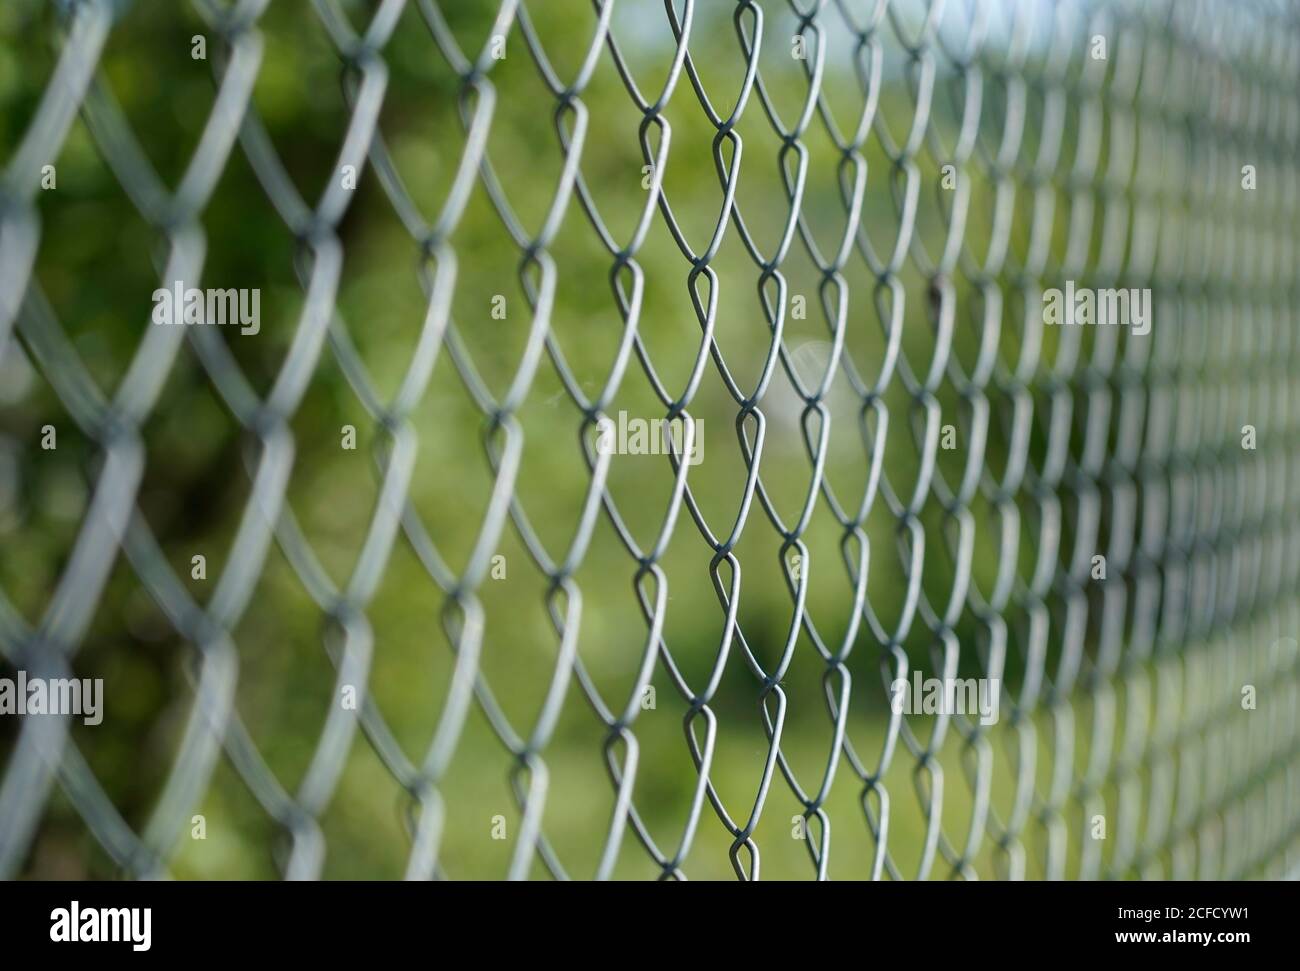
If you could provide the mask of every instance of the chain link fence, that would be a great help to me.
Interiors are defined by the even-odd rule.
[[[1115,878],[1285,878],[1300,868],[1300,514],[1291,473],[1300,474],[1300,7],[1284,0],[641,2],[346,2],[155,5],[17,2],[1,16],[0,98],[0,673],[10,680],[103,679],[102,723],[62,714],[0,718],[0,874],[7,876]],[[243,328],[162,324],[155,308],[173,286],[258,290],[264,314]],[[1083,291],[1132,293],[1131,320],[1058,326],[1048,307]],[[990,708],[926,702],[931,682],[969,686]]]

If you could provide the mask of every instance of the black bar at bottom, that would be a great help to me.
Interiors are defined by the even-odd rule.
[[[826,958],[840,948],[870,958],[1014,955],[1020,948],[1041,943],[1062,955],[1099,950],[1198,950],[1228,957],[1238,948],[1259,945],[1290,948],[1295,942],[1297,894],[1294,885],[1270,883],[1002,883],[760,884],[749,887],[695,882],[672,887],[655,884],[351,883],[282,884],[242,883],[0,883],[0,940],[7,957],[75,951],[80,957],[218,959],[281,954],[311,960],[369,959],[402,952],[456,965],[478,954],[496,961],[514,949],[525,959],[605,962],[629,951],[667,960],[684,949],[696,961],[708,951],[750,946]]]

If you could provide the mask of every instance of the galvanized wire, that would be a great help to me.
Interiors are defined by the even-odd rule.
[[[24,719],[0,783],[0,875],[20,873],[57,787],[116,864],[131,876],[162,876],[223,758],[287,839],[285,878],[321,876],[328,848],[321,825],[354,745],[369,744],[410,801],[407,878],[449,876],[441,864],[452,764],[476,706],[512,759],[508,779],[520,817],[505,877],[571,874],[546,832],[550,747],[562,710],[586,702],[603,728],[602,759],[614,806],[591,874],[606,879],[628,855],[645,855],[661,877],[687,877],[700,828],[722,827],[738,878],[761,876],[759,830],[773,787],[788,788],[806,821],[810,875],[867,878],[1292,876],[1300,865],[1300,508],[1289,486],[1299,465],[1300,7],[1282,0],[788,2],[806,56],[797,113],[781,113],[762,39],[780,4],[737,1],[732,24],[745,71],[730,91],[709,91],[693,51],[703,11],[695,0],[663,4],[673,42],[655,89],[639,88],[613,20],[615,0],[598,0],[578,71],[562,77],[536,29],[544,5],[502,0],[482,49],[465,50],[438,0],[414,3],[439,55],[455,74],[464,145],[442,208],[426,214],[409,193],[379,123],[390,72],[384,53],[408,4],[376,2],[363,30],[338,0],[310,5],[337,53],[350,115],[334,167],[370,168],[421,261],[426,310],[408,366],[391,397],[380,392],[337,302],[351,193],[335,178],[315,203],[303,197],[254,105],[266,1],[193,3],[212,36],[217,96],[187,170],[173,189],[149,163],[98,64],[127,4],[68,0],[57,67],[0,180],[0,353],[26,353],[100,455],[91,502],[43,615],[24,618],[0,590],[0,653],[33,676],[67,677],[121,556],[191,649],[194,703],[166,783],[142,829],[125,821],[59,717]],[[32,272],[41,241],[39,171],[61,148],[78,112],[133,207],[166,240],[158,280],[200,280],[208,247],[203,215],[233,154],[241,153],[299,248],[295,271],[305,299],[288,352],[269,392],[261,395],[213,328],[148,327],[118,387],[98,386]],[[323,616],[338,686],[365,686],[375,645],[372,602],[398,542],[415,552],[455,661],[423,751],[410,756],[371,695],[356,710],[331,705],[302,781],[290,787],[273,772],[238,713],[236,632],[276,545]],[[248,499],[213,594],[201,603],[175,572],[138,504],[149,420],[187,338],[207,380],[245,434]],[[658,535],[640,544],[607,486],[611,458],[592,444],[629,372],[640,369],[669,419],[690,418],[706,375],[730,395],[745,470],[732,520],[706,516],[681,453],[667,456],[674,482]],[[333,358],[380,439],[376,500],[350,575],[333,580],[296,516],[287,488],[295,460],[294,416],[327,355]],[[477,409],[492,492],[464,568],[453,568],[410,489],[420,437],[412,418],[445,356]],[[484,584],[504,533],[513,531],[542,577],[555,640],[553,673],[531,722],[512,720],[484,673]],[[474,195],[488,200],[506,234],[496,262],[514,269],[529,306],[525,348],[503,394],[484,381],[451,310],[458,280],[457,230]],[[488,146],[498,100],[491,37],[521,39],[544,90],[564,164],[538,227],[515,212]],[[553,368],[575,410],[587,473],[572,541],[560,552],[545,545],[518,490],[530,394],[540,368]],[[553,252],[562,223],[579,224],[600,243],[623,331],[605,383],[593,394],[568,365],[552,319],[561,269]],[[598,523],[613,527],[631,565],[644,630],[628,636],[636,678],[618,698],[602,693],[579,648],[584,592],[577,578]],[[685,823],[668,846],[655,839],[638,792],[640,701],[657,672],[680,694],[694,783]],[[922,643],[935,673],[972,669],[1001,683],[1002,721],[991,727],[964,715],[888,717],[882,739],[855,738],[850,716],[859,693],[910,675]],[[581,162],[604,122],[583,101],[600,64],[617,70],[651,181],[630,232],[614,234]],[[656,368],[643,307],[646,238],[654,227],[672,235],[700,329],[686,383],[672,388]],[[668,544],[692,527],[717,599],[721,634],[704,679],[689,677],[669,630]],[[729,804],[714,781],[722,675],[748,671],[766,745],[749,803]],[[777,540],[791,605],[778,657],[761,657],[739,617],[743,536]],[[1151,334],[1044,324],[1043,291],[1069,280],[1090,287],[1151,288],[1156,300]],[[748,255],[765,320],[751,332],[763,365],[743,384],[715,340],[724,293],[717,265],[722,247]],[[812,264],[830,352],[817,374],[799,366],[787,331],[792,253]],[[783,226],[765,250],[738,190],[744,172],[773,163],[745,151],[741,119],[771,127],[784,192],[766,199]],[[807,464],[763,461],[774,381],[795,387]],[[689,240],[665,177],[717,182],[720,200],[708,237]],[[826,473],[836,423],[856,425],[863,494],[838,494]],[[830,740],[821,772],[802,775],[783,743],[794,721],[820,724]],[[671,113],[701,112],[714,132],[711,163],[674,154]],[[833,624],[806,609],[810,580],[842,569],[845,594]],[[785,684],[796,651],[816,653],[825,696],[792,697]],[[833,58],[860,83],[859,113],[847,120],[824,90]],[[831,851],[832,824],[867,830],[871,852],[839,863]],[[838,526],[841,563],[809,548],[810,523],[828,514]],[[868,575],[893,572],[905,591],[901,605],[872,603]],[[866,363],[845,350],[849,333],[880,329],[882,356]],[[902,813],[921,820],[921,843],[899,854],[890,839]],[[836,782],[856,789],[858,819],[835,817],[828,805]],[[799,486],[798,515],[782,517],[771,489],[778,478]],[[815,136],[835,145],[836,171],[813,170],[808,143]],[[919,228],[920,194],[937,194],[941,232]],[[894,222],[875,226],[864,215],[868,198],[889,198]],[[841,199],[834,222],[806,199],[827,186]],[[940,460],[946,425],[961,429],[957,465]],[[915,453],[905,469],[886,460],[891,435]],[[952,578],[939,599],[928,582],[939,560]],[[833,384],[852,389],[850,413],[832,407]],[[896,556],[868,524],[884,519],[897,540]],[[888,84],[905,93],[910,117],[881,97]],[[1242,711],[1245,685],[1268,695],[1256,711]],[[1242,165],[1256,166],[1258,189],[1242,190]],[[987,215],[987,239],[967,231],[978,211]]]

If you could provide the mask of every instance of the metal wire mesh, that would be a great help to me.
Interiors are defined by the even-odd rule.
[[[140,876],[204,872],[186,862],[196,812],[218,828],[225,790],[243,785],[255,798],[288,879],[331,874],[330,815],[358,811],[339,781],[367,747],[401,806],[405,876],[666,876],[734,874],[866,878],[1283,877],[1300,866],[1300,658],[1297,653],[1300,514],[1289,474],[1300,467],[1297,237],[1300,225],[1300,8],[1282,1],[1014,2],[593,3],[582,33],[547,34],[552,5],[502,0],[477,21],[458,3],[318,0],[295,11],[329,38],[347,116],[323,191],[309,201],[254,92],[294,33],[267,52],[267,2],[195,2],[216,92],[182,176],[169,183],[151,163],[102,63],[112,39],[134,29],[125,3],[57,3],[57,61],[14,144],[0,144],[0,351],[27,362],[92,448],[88,501],[37,612],[0,590],[0,651],[31,678],[73,677],[120,571],[164,613],[189,678],[162,689],[178,710],[156,787],[124,809],[70,717],[25,717],[8,745],[0,788],[0,875],[43,874],[41,841],[69,819],[90,835],[70,854]],[[42,234],[43,174],[79,127],[160,246],[152,267],[159,286],[205,281],[218,183],[245,162],[294,243],[300,312],[267,317],[256,340],[280,339],[283,353],[269,383],[250,378],[239,338],[209,327],[151,326],[142,294],[113,308],[134,326],[128,367],[106,388],[43,288],[38,256],[61,258]],[[219,575],[199,587],[140,505],[168,384],[209,386],[242,437],[239,508]],[[266,564],[277,556],[315,606],[333,682],[295,782],[279,772],[243,716],[249,657],[281,649],[243,633],[251,606],[285,595]],[[373,493],[346,571],[329,567],[300,517],[301,404],[326,368],[335,366],[375,445]],[[378,381],[340,293],[354,246],[349,221],[363,204],[396,214],[424,306],[405,328],[397,380]],[[421,204],[398,148],[416,112],[385,116],[395,38],[416,37],[446,79],[418,95],[460,123],[436,134],[446,176],[436,208]],[[419,563],[420,585],[399,593],[420,619],[403,637],[447,663],[414,707],[415,750],[380,698],[388,639],[379,595],[400,547]],[[632,380],[651,388],[660,420],[705,418],[618,495],[610,482],[626,457],[596,446]],[[1066,285],[1152,290],[1152,329],[1045,325],[1044,291]],[[1001,718],[892,712],[888,686],[917,670],[1000,685]],[[479,266],[508,279],[516,352],[501,381],[486,378],[475,336],[495,324],[456,301]],[[533,650],[492,587],[504,543],[513,577],[529,572],[550,628],[545,674],[532,682],[509,659]],[[521,173],[541,161],[493,152],[511,103],[551,123],[555,179],[521,203]],[[480,441],[478,505],[461,512],[420,500],[421,477],[469,483],[467,467],[426,459],[431,437],[471,433]],[[489,803],[456,784],[456,763],[488,759],[464,739],[475,721],[493,736],[507,859],[489,864]],[[586,323],[557,297],[582,266],[610,289]],[[584,573],[599,542],[615,550],[624,615],[601,621],[613,595]],[[567,854],[555,815],[601,799],[601,824]],[[691,301],[674,319],[647,304],[658,280]],[[37,435],[10,430],[17,477],[38,459]],[[464,408],[430,401],[435,372],[458,383]],[[579,365],[597,326],[615,339],[588,374]],[[36,557],[9,515],[4,560]],[[666,824],[656,776],[685,786]],[[621,137],[630,151],[613,177],[601,147]],[[475,205],[495,220],[489,243],[467,229]],[[548,478],[531,459],[537,446],[573,476]],[[107,722],[132,686],[107,679]],[[446,553],[453,520],[470,531],[458,557]],[[671,720],[674,750],[644,740]],[[398,877],[364,856],[348,871]],[[581,747],[566,740],[568,718],[588,727]],[[705,135],[696,148],[673,138],[693,125]],[[452,823],[475,812],[472,843]],[[712,607],[681,616],[692,593]],[[725,478],[725,502],[701,498]],[[139,650],[125,635],[107,655]]]

